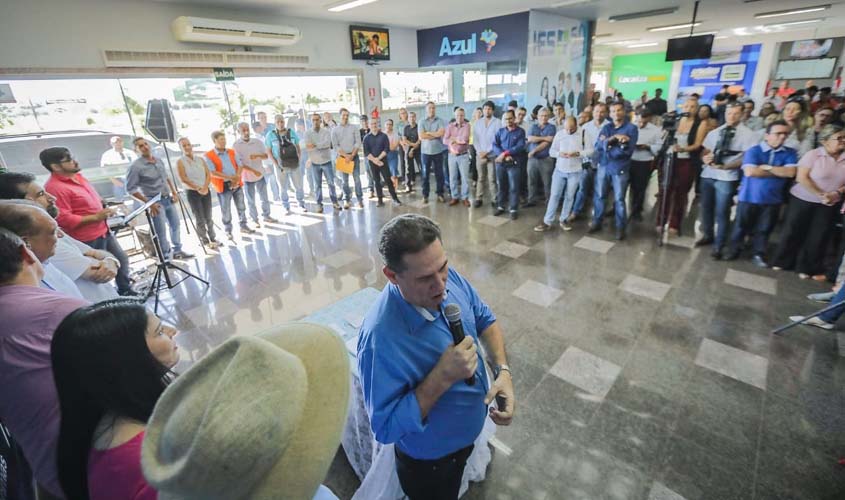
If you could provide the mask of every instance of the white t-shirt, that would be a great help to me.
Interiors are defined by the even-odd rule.
[[[129,164],[135,161],[138,157],[136,153],[125,148],[119,153],[112,148],[104,152],[101,157],[100,167]]]
[[[243,162],[247,165],[259,172],[263,172],[263,163],[261,159],[249,159],[252,154],[266,154],[266,147],[263,141],[255,137],[250,137],[248,142],[240,138],[234,142],[233,147],[237,155],[241,157]],[[244,182],[255,182],[259,180],[263,177],[263,173],[261,175],[257,175],[251,171],[243,168],[241,177]]]
[[[663,132],[661,128],[649,122],[645,127],[638,127],[638,136],[637,145],[649,145],[649,150],[636,149],[632,156],[632,160],[637,161],[651,161],[660,150],[663,140]]]
[[[583,150],[581,133],[577,130],[571,134],[564,129],[560,129],[555,135],[549,151],[550,157],[555,158],[556,164],[556,169],[564,173],[570,173],[582,171],[582,161],[580,156],[564,158],[559,155],[563,152],[565,153],[580,152]]]
[[[96,259],[87,256],[83,253],[92,249],[91,247],[69,236],[65,235],[57,240],[55,252],[48,262],[74,282],[83,298],[93,303],[119,297],[113,282],[105,283],[97,283],[81,277],[88,268],[100,262]]]

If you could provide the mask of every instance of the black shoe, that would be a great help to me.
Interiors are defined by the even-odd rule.
[[[713,259],[716,260],[720,260],[724,257],[723,256],[721,249],[713,249],[710,254]]]
[[[429,204],[429,200],[428,198],[424,198],[423,201],[424,204],[427,205]]]
[[[518,213],[515,211],[511,211],[510,214],[510,219],[513,220],[517,220],[518,218]]]
[[[712,238],[706,237],[702,237],[702,238],[698,240],[694,243],[694,247],[698,248],[699,247],[711,245],[714,241],[714,239]]]
[[[731,261],[735,260],[739,257],[740,253],[739,251],[731,250],[728,253],[723,256],[723,260],[727,261]]]
[[[752,262],[756,267],[761,268],[767,268],[769,267],[765,260],[763,256],[758,254],[759,255],[754,255],[752,258]]]
[[[626,238],[626,234],[624,229],[617,229],[615,234],[615,238],[617,241],[621,241],[625,239]]]
[[[493,214],[494,216],[498,216],[503,214],[506,211],[502,208],[496,208]]]
[[[475,200],[474,204],[473,202],[473,207],[476,208],[477,208],[481,207],[483,203],[482,200]]]
[[[377,207],[382,207],[384,206],[384,202],[381,200],[380,199],[377,203]]]
[[[247,234],[254,234],[256,231],[248,226],[249,225],[242,225],[241,227],[240,225],[241,232]]]
[[[595,224],[591,224],[588,228],[588,234],[593,234],[597,232],[601,231],[602,227],[599,225]]]
[[[524,209],[525,208],[536,207],[538,203],[531,201],[528,202],[523,204]]]
[[[234,236],[232,232],[226,232],[228,239],[232,241],[234,240]]]

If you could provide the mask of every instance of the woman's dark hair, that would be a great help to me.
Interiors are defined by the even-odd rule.
[[[136,299],[119,298],[78,309],[67,316],[56,329],[51,345],[52,368],[61,411],[61,419],[58,446],[58,461],[59,480],[67,499],[89,499],[88,474],[87,467],[89,454],[95,439],[95,431],[104,416],[111,415],[147,422],[157,401],[172,377],[172,372],[155,359],[146,344],[147,312],[143,304]]]
[[[707,109],[708,111],[708,118],[715,118],[715,113],[711,105],[705,104],[703,104],[699,106],[698,114],[699,112],[700,114],[701,109]]]

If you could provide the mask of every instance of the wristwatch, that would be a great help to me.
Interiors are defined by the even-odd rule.
[[[497,379],[502,371],[507,371],[512,377],[512,372],[507,364],[500,364],[502,365],[498,365],[493,368],[494,380]]]

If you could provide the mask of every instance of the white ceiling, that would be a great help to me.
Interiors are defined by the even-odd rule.
[[[694,2],[687,0],[638,0],[631,2],[616,0],[588,0],[582,4],[557,8],[551,7],[565,0],[381,0],[339,13],[329,12],[326,7],[337,0],[153,0],[165,3],[183,3],[218,6],[276,13],[289,16],[336,20],[348,22],[415,28],[433,27],[534,9],[543,9],[573,18],[597,19],[597,33],[611,35],[597,38],[597,43],[626,40],[638,40],[630,43],[663,42],[670,36],[689,33],[684,30],[656,33],[649,33],[646,28],[690,22]],[[750,28],[753,33],[760,32],[755,27],[773,23],[822,18],[823,22],[801,26],[764,29],[769,30],[810,30],[822,33],[845,26],[845,3],[833,3],[840,0],[702,0],[699,7],[698,18],[703,24],[695,29],[700,32],[719,31],[720,36],[734,37],[736,28]],[[829,3],[834,5],[826,11],[764,19],[754,19],[755,13],[781,10]],[[679,6],[677,13],[613,23],[608,22],[608,16]]]

